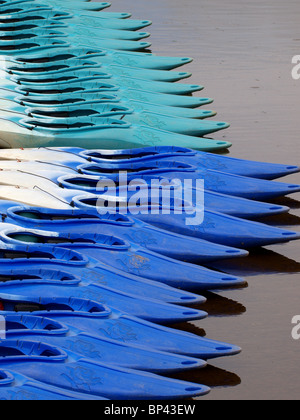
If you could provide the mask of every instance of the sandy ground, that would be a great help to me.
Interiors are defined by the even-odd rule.
[[[208,96],[215,99],[214,105],[206,107],[218,111],[217,120],[231,122],[232,127],[214,138],[231,140],[234,144],[230,152],[231,156],[263,161],[292,164],[300,164],[299,130],[300,80],[296,81],[291,76],[293,56],[300,55],[300,37],[299,20],[300,4],[298,0],[183,0],[139,0],[113,0],[112,11],[132,12],[134,18],[150,19],[154,22],[150,29],[153,52],[160,55],[191,56],[195,60],[185,68],[194,74],[191,81],[204,85],[206,89],[198,96]],[[215,400],[220,399],[299,399],[300,367],[299,360],[300,342],[291,338],[292,317],[300,313],[300,267],[299,256],[300,242],[267,248],[252,254],[248,259],[222,267],[228,272],[245,276],[249,285],[246,289],[209,294],[206,308],[210,314],[209,318],[194,325],[207,337],[239,344],[244,351],[238,356],[213,361],[208,368],[182,378],[211,385],[213,390],[205,399]],[[298,195],[282,202],[292,207],[290,216],[277,218],[266,222],[299,230],[300,203]],[[300,176],[287,177],[282,181],[300,183]]]

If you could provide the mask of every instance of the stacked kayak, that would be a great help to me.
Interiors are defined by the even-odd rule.
[[[230,147],[231,143],[203,137],[228,128],[228,123],[206,119],[215,115],[214,111],[196,109],[203,105],[211,103],[213,99],[191,95],[202,90],[204,86],[178,82],[189,77],[191,73],[172,70],[190,62],[191,58],[159,57],[146,51],[152,44],[145,40],[150,34],[143,29],[152,23],[148,20],[133,20],[128,13],[111,13],[101,10],[108,7],[110,3],[92,3],[68,0],[65,4],[52,0],[43,3],[36,0],[9,0],[1,2],[0,21],[0,102],[1,136],[0,146],[7,148],[49,146],[74,146],[92,149],[99,148],[112,149],[151,146],[184,146],[207,151],[221,150]]]
[[[132,19],[130,13],[111,13],[105,10],[110,3],[78,0],[2,0],[0,6],[0,148],[0,235],[0,400],[149,400],[194,398],[207,394],[210,390],[206,385],[169,378],[173,374],[205,368],[209,360],[240,354],[240,346],[177,329],[175,324],[204,320],[209,314],[201,308],[206,301],[205,292],[246,286],[245,279],[208,268],[211,262],[247,257],[252,248],[288,242],[300,238],[299,233],[266,225],[259,218],[289,212],[289,207],[271,204],[270,200],[300,191],[300,185],[281,182],[280,178],[300,171],[297,166],[247,161],[213,153],[230,147],[232,143],[211,139],[211,135],[227,128],[230,124],[212,120],[216,113],[200,107],[211,103],[212,99],[195,95],[204,86],[181,83],[192,74],[176,69],[190,62],[190,58],[160,57],[148,52],[150,33],[145,31],[151,21]]]

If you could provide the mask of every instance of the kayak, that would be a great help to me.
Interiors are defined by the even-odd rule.
[[[148,161],[159,161],[162,159],[173,159],[179,162],[186,163],[196,167],[222,171],[228,173],[255,178],[267,179],[271,180],[292,174],[300,171],[300,167],[295,165],[288,165],[247,160],[221,155],[197,151],[190,149],[171,147],[154,147],[138,149],[118,150],[91,150],[76,148],[41,148],[35,149],[8,149],[0,150],[0,159],[5,160],[40,161],[57,162],[72,161],[81,164],[88,163],[85,161],[94,162],[99,164],[116,163],[137,163],[141,164]]]
[[[80,0],[65,0],[63,8],[66,10],[79,10],[96,11],[100,11],[111,6],[111,3],[106,2],[92,3],[88,2],[84,2]],[[21,7],[21,10],[25,10],[33,5],[37,8],[42,7],[46,7],[36,3],[34,3],[30,0],[23,0],[7,1],[3,0],[1,3],[1,13],[2,13],[13,6]],[[53,0],[47,0],[48,5],[56,8],[61,7],[61,2]]]
[[[87,285],[94,284],[122,293],[135,295],[144,299],[151,296],[151,298],[162,302],[175,304],[186,305],[196,303],[202,303],[206,300],[204,297],[197,295],[165,285],[164,283],[148,280],[105,265],[95,258],[85,256],[77,252],[69,253],[64,247],[64,252],[59,252],[59,249],[38,245],[32,245],[28,248],[16,245],[10,245],[7,243],[1,243],[1,259],[3,263],[2,272],[7,275],[4,271],[10,268],[8,264],[13,258],[14,269],[25,270],[24,276],[29,277],[27,273],[29,269],[38,271],[37,275],[38,279],[44,278],[39,272],[41,262],[45,265],[45,269],[49,270],[54,279],[61,280],[60,274],[62,273],[66,276],[65,281],[69,280],[76,286],[78,276]],[[213,281],[206,280],[206,287],[214,288]],[[237,282],[237,278],[231,278],[233,283]],[[52,274],[53,269],[58,274]],[[30,261],[26,261],[25,258],[30,258]],[[239,284],[245,283],[240,280]],[[20,276],[20,272],[16,275]]]
[[[74,351],[79,354],[90,359],[98,360],[102,363],[130,369],[134,369],[156,373],[173,373],[198,368],[205,367],[207,363],[202,360],[146,348],[141,346],[128,344],[118,341],[103,337],[99,337],[88,334],[75,328],[68,328],[63,324],[52,319],[43,317],[28,315],[24,316],[16,315],[8,315],[6,318],[6,329],[5,333],[7,339],[19,339],[42,342],[71,351]]]
[[[72,19],[72,22],[90,27],[117,29],[122,30],[122,29],[135,31],[149,26],[153,23],[148,20],[118,19],[121,17],[125,18],[130,16],[130,14],[118,13],[113,15],[109,15],[108,12],[97,12],[97,13],[86,11],[80,11],[72,10],[72,12],[61,9],[53,9],[48,6],[47,6],[36,9],[32,8],[24,11],[14,13],[2,14],[0,16],[0,23],[8,24],[14,21],[23,23],[37,17],[38,17],[44,22],[40,22],[40,27],[44,24],[48,24],[49,19],[57,21]],[[108,17],[103,17],[104,15]]]
[[[167,207],[154,204],[149,204],[141,207],[139,213],[133,216],[145,222],[156,226],[162,229],[189,236],[195,237],[217,243],[238,248],[246,249],[259,246],[264,246],[299,239],[300,235],[299,233],[273,227],[264,224],[230,216],[220,213],[206,210],[201,214],[201,223],[196,224],[197,220],[190,220],[191,216],[184,213],[182,207],[175,200],[175,204]],[[36,207],[41,207],[42,202],[44,207],[63,210],[76,208],[93,211],[99,215],[99,207],[103,208],[103,204],[98,196],[92,194],[84,193],[79,190],[70,190],[57,188],[50,191],[45,190],[41,188],[29,189],[18,187],[4,186],[0,186],[0,199],[17,202]],[[106,214],[116,212],[116,207],[107,208]],[[125,201],[125,208],[130,208]],[[197,211],[194,216],[198,216]],[[202,220],[202,215],[204,215],[204,220]]]
[[[50,122],[54,119],[58,121],[62,118],[69,118],[73,121],[74,118],[83,118],[91,116],[101,118],[106,117],[110,117],[124,121],[134,125],[147,126],[167,131],[185,135],[201,137],[228,128],[228,124],[223,122],[215,121],[205,121],[181,117],[176,117],[155,112],[131,109],[122,105],[123,100],[118,107],[116,103],[100,103],[96,106],[86,106],[76,107],[76,110],[70,111],[64,108],[58,107],[52,108],[47,106],[47,109],[33,106],[28,108],[18,105],[11,104],[6,100],[0,102],[0,109],[7,110],[8,106],[13,112],[26,117],[30,115],[35,118],[43,119]],[[205,113],[203,115],[206,119],[209,115]]]
[[[103,177],[76,174],[67,170],[58,162],[53,164],[40,162],[25,162],[3,161],[2,170],[0,173],[0,181],[1,185],[7,185],[30,188],[40,187],[49,191],[55,188],[63,188],[71,190],[76,190],[96,195],[104,199],[121,202],[126,198],[133,203],[137,199],[139,204],[148,204],[150,200],[159,204],[164,199],[159,197],[160,193],[159,186],[152,185],[150,192],[147,184],[139,183],[141,189],[137,193],[137,186],[131,189],[129,184],[123,188],[113,188],[104,193],[101,184]],[[219,212],[238,217],[250,219],[289,212],[289,208],[285,206],[275,205],[228,195],[219,193],[204,189],[202,200],[205,204],[205,209]],[[181,199],[186,197],[189,194],[186,188],[184,195],[180,187],[174,182],[174,190],[171,194],[170,187],[170,182],[167,186],[170,192],[170,198],[178,194]],[[199,195],[195,189],[192,188],[190,204],[200,208]],[[195,246],[196,250],[200,244],[190,244],[185,249],[183,244],[181,250],[189,259],[189,255],[193,258],[192,253],[188,249]],[[64,164],[72,170],[73,163],[66,163]],[[104,185],[107,182],[104,177]],[[74,162],[75,169],[77,163]],[[106,184],[104,188],[106,191]],[[184,199],[185,202],[189,201]]]
[[[128,162],[111,164],[111,163],[102,164],[94,163],[89,163],[77,166],[77,169],[83,174],[108,178],[117,181],[119,178],[119,172],[126,171],[127,175],[129,181],[133,179],[144,179],[149,185],[156,176],[171,181],[175,179],[184,182],[184,180],[192,180],[195,186],[197,180],[204,180],[205,189],[220,193],[249,199],[260,200],[267,200],[295,193],[300,191],[300,185],[291,184],[260,179],[256,179],[228,173],[212,169],[200,168],[187,164],[171,160],[140,162],[135,164]]]
[[[175,180],[169,178],[166,188],[169,189],[171,198],[173,196],[170,189],[171,184],[174,187],[173,192],[174,196],[179,195],[179,199],[183,198],[185,202],[189,202],[196,208],[201,209],[202,201],[205,206],[205,210],[209,210],[247,219],[251,219],[285,213],[290,209],[286,206],[274,205],[251,199],[227,194],[220,193],[204,188],[202,192],[198,187],[186,187],[183,194],[181,187]],[[152,183],[154,178],[146,178],[146,186],[144,178],[136,182],[141,187],[146,187],[144,191],[138,190],[137,186],[130,188],[130,183],[125,188],[114,188],[110,191],[103,193],[102,183],[106,186],[107,181],[104,176],[94,176],[66,174],[57,177],[43,170],[40,174],[45,178],[52,182],[51,186],[53,187],[53,182],[62,188],[81,190],[98,196],[109,201],[109,196],[113,202],[119,199],[121,201],[125,199],[130,200],[131,204],[137,203],[137,205],[144,204],[148,204],[150,200],[154,203],[154,199],[157,195],[156,204],[161,203],[163,199],[160,195],[159,187]],[[28,187],[33,186],[38,184],[32,184],[36,178],[31,176],[32,172],[17,174],[11,171],[7,172],[3,171],[0,175],[0,180],[4,183]],[[160,183],[163,183],[163,175],[159,179]],[[185,200],[186,195],[190,201]],[[118,180],[114,179],[115,183]],[[199,195],[202,196],[199,200]]]
[[[40,52],[40,60],[27,57],[22,54],[13,56],[1,56],[1,68],[23,73],[33,71],[37,73],[42,73],[53,74],[83,67],[87,65],[102,66],[108,73],[126,76],[131,76],[139,78],[145,78],[150,80],[167,81],[171,82],[190,77],[192,73],[181,71],[171,71],[169,68],[160,70],[156,68],[153,69],[145,67],[145,64],[136,62],[129,65],[108,62],[108,58],[111,56],[113,57],[120,56],[120,52],[96,50],[89,50],[82,48],[69,47],[62,50],[58,50],[55,54],[51,51],[52,55],[45,52]],[[135,34],[137,32],[125,31],[118,31],[124,34],[130,33]],[[147,61],[151,62],[149,54],[144,54]],[[137,54],[131,53],[129,54],[135,58],[139,58]],[[37,27],[32,29],[42,31],[42,28]],[[102,63],[101,59],[105,59],[106,63]],[[2,24],[1,31],[5,29]],[[14,28],[14,33],[17,33],[16,28]],[[81,30],[76,27],[76,32]],[[11,34],[11,27],[8,27]],[[122,52],[121,56],[125,55]]]
[[[9,14],[17,15],[21,12],[27,11],[50,10],[54,8],[57,11],[64,11],[70,13],[76,14],[80,16],[84,15],[110,19],[111,18],[115,18],[126,19],[131,17],[131,13],[121,13],[107,12],[103,13],[102,10],[107,8],[111,6],[111,3],[105,2],[100,2],[96,4],[88,2],[84,2],[77,0],[67,1],[62,5],[60,1],[56,0],[51,0],[46,3],[48,4],[40,4],[31,0],[17,0],[11,2],[7,1],[3,1],[1,5],[1,9],[3,10],[3,14]]]
[[[170,82],[160,81],[146,80],[142,78],[135,78],[132,76],[112,75],[103,71],[91,71],[83,69],[80,75],[77,70],[74,74],[69,76],[64,74],[61,81],[57,80],[57,75],[52,80],[48,79],[48,75],[46,75],[42,78],[37,76],[29,78],[26,76],[10,75],[4,71],[1,72],[1,86],[3,83],[3,88],[8,88],[19,87],[33,93],[38,92],[42,94],[50,90],[62,90],[67,87],[74,88],[81,86],[89,90],[98,85],[103,80],[107,80],[110,84],[120,86],[120,88],[132,88],[138,90],[177,95],[189,95],[192,93],[203,90],[204,86],[193,84],[171,83]]]
[[[80,235],[75,233],[66,235],[62,233],[50,231],[45,232],[38,230],[21,228],[15,225],[3,224],[0,227],[0,239],[7,244],[20,245],[32,245],[33,251],[35,244],[39,244],[39,248],[42,252],[44,246],[55,244],[55,247],[74,250],[86,257],[100,262],[104,267],[109,266],[112,271],[116,270],[166,284],[173,287],[177,287],[186,290],[193,290],[205,287],[208,284],[219,286],[234,286],[245,282],[237,277],[227,275],[196,265],[176,260],[157,254],[137,245],[122,240],[116,237],[111,237],[100,234],[95,235],[86,233]]]
[[[35,50],[35,45],[42,43],[42,45],[51,45],[59,40],[64,42],[68,45],[83,47],[89,47],[89,40],[81,37],[76,34],[74,35],[67,35],[61,31],[53,30],[53,35],[35,36],[29,35],[27,38],[25,35],[19,39],[0,40],[0,52],[4,55],[7,48],[8,54],[14,54],[14,48],[18,54],[24,49],[27,51]],[[152,46],[150,42],[133,40],[122,40],[106,38],[101,38],[101,37],[96,40],[91,40],[90,47],[101,48],[124,51],[142,51]],[[2,16],[0,13],[0,22]],[[49,29],[49,35],[51,32]]]
[[[90,182],[92,193],[95,193],[95,187],[101,179],[114,181],[117,186],[120,181],[120,173],[126,171],[126,181],[139,180],[139,185],[152,186],[162,186],[165,179],[170,183],[183,183],[189,181],[192,189],[201,190],[200,186],[197,186],[197,181],[204,180],[204,188],[206,193],[209,191],[220,194],[254,200],[267,200],[281,196],[287,195],[300,191],[300,186],[298,185],[241,176],[204,168],[200,169],[190,165],[178,162],[170,161],[158,161],[139,165],[141,166],[132,167],[128,164],[116,165],[92,163],[80,164],[70,161],[58,162],[53,164],[45,162],[29,162],[10,161],[8,160],[3,162],[2,169],[22,170],[34,175],[36,170],[51,171],[57,170],[57,174],[52,175],[46,172],[45,178],[55,183],[59,182],[66,187],[80,190],[80,183],[86,186],[88,192]],[[58,179],[65,172],[75,175],[75,172],[95,178],[86,178],[89,182],[84,182],[85,178],[81,175],[76,179],[68,184],[68,180],[73,178]],[[272,212],[272,204],[268,209]],[[281,210],[275,206],[274,210]],[[18,182],[22,182],[21,178]],[[156,184],[153,180],[157,180]]]
[[[217,170],[242,176],[271,180],[292,174],[300,171],[300,167],[295,165],[288,165],[254,161],[236,158],[229,156],[219,155],[197,151],[180,147],[151,147],[149,148],[107,151],[105,150],[89,150],[72,148],[50,149],[46,149],[42,159],[47,157],[50,161],[52,152],[55,154],[55,161],[57,161],[59,155],[61,160],[70,159],[70,153],[77,159],[77,157],[86,159],[100,164],[111,163],[111,164],[118,163],[122,164],[124,163],[141,164],[149,161],[168,160],[173,159],[179,162],[186,163],[196,167]],[[22,150],[13,152],[12,159],[21,159],[22,153],[25,155],[26,151]],[[43,153],[43,150],[37,149],[29,152],[31,157],[26,160],[35,160],[35,154]],[[6,157],[12,152],[8,149]],[[16,152],[19,157],[14,157]],[[0,151],[0,156],[2,156],[2,151]]]
[[[48,297],[56,296],[59,297],[75,297],[87,299],[88,298],[108,306],[112,309],[116,310],[159,324],[172,324],[206,318],[207,312],[182,307],[177,305],[169,304],[150,298],[145,299],[140,296],[119,291],[102,284],[89,281],[82,281],[78,278],[67,280],[62,279],[58,280],[42,278],[37,280],[35,279],[31,280],[9,281],[0,286],[1,293],[16,295],[16,294],[37,297],[41,295]]]
[[[18,77],[14,78],[8,75],[7,71],[2,71],[3,77],[9,77],[9,79],[1,78],[1,91],[3,91],[3,100],[14,100],[14,97],[23,95],[30,96],[27,100],[36,101],[37,107],[45,102],[45,94],[49,93],[50,97],[47,102],[51,99],[55,102],[58,92],[64,93],[69,92],[69,96],[74,96],[74,102],[79,93],[84,94],[83,99],[91,101],[100,98],[94,98],[94,93],[107,91],[107,94],[118,95],[118,100],[122,100],[123,94],[129,92],[132,98],[125,98],[147,103],[148,102],[165,107],[181,107],[192,108],[211,103],[211,98],[201,98],[185,95],[204,88],[198,85],[177,84],[173,83],[134,78],[132,76],[126,77],[120,76],[112,77],[107,73],[94,71],[86,73],[86,77],[79,78],[75,77],[70,82],[66,83],[65,82],[52,84],[36,83],[21,82]],[[59,104],[64,105],[63,97]]]
[[[146,81],[139,79],[130,81],[130,78],[123,79],[125,83],[115,80],[116,84],[112,83],[114,79],[101,77],[97,79],[92,79],[81,83],[75,80],[74,83],[62,84],[54,86],[39,86],[35,84],[26,85],[8,80],[0,80],[0,90],[9,92],[3,98],[10,99],[13,93],[17,96],[20,95],[27,96],[26,101],[34,101],[38,104],[51,104],[51,101],[58,101],[63,104],[67,99],[69,104],[78,97],[82,97],[87,100],[93,100],[96,95],[101,92],[117,96],[120,101],[125,95],[127,99],[137,100],[171,107],[189,107],[194,108],[211,102],[210,98],[201,98],[185,95],[177,95],[173,93],[167,93],[180,88],[180,84],[176,89],[176,84],[172,84],[167,82],[160,82]],[[222,128],[227,128],[223,123]],[[153,87],[154,91],[150,91]],[[161,91],[163,88],[165,92]]]
[[[64,111],[70,106],[83,106],[91,104],[106,103],[119,103],[120,106],[126,106],[132,109],[143,110],[158,113],[166,112],[166,115],[176,116],[182,112],[181,118],[210,116],[211,110],[206,114],[194,108],[200,105],[211,103],[211,99],[168,94],[164,94],[156,92],[152,93],[148,91],[141,92],[134,89],[126,89],[126,95],[133,97],[131,98],[125,98],[125,90],[119,87],[102,82],[102,88],[86,90],[76,93],[70,94],[64,93],[56,94],[51,91],[49,95],[26,91],[17,88],[12,90],[5,87],[0,90],[3,97],[2,101],[11,101],[29,107],[38,107],[42,111],[49,107],[59,107]],[[164,102],[160,106],[159,102]],[[174,110],[174,115],[171,111]]]
[[[286,242],[299,239],[300,234],[296,232],[272,227],[262,223],[246,220],[217,212],[206,210],[201,214],[201,223],[191,223],[192,225],[187,224],[187,215],[182,212],[182,208],[172,207],[164,212],[162,206],[155,206],[151,205],[141,206],[139,213],[134,216],[139,219],[163,229],[189,236],[201,238],[212,242],[244,249]],[[99,212],[99,207],[101,203],[98,196],[93,195],[79,196],[74,195],[72,201],[74,207],[86,209],[94,209],[95,212]],[[114,206],[112,209],[107,208],[107,213],[115,210]],[[64,196],[68,196],[66,190]],[[44,191],[44,198],[47,194]],[[198,216],[197,211],[194,217]],[[103,200],[105,204],[108,200]],[[102,204],[101,209],[105,208]]]
[[[8,31],[2,30],[2,26],[0,32],[2,41],[8,40],[12,40],[22,38],[30,38],[36,36],[44,36],[49,35],[53,36],[57,31],[59,36],[59,34],[65,35],[69,32],[72,36],[71,29],[69,26],[65,24],[58,23],[50,24],[53,22],[49,22],[49,28],[43,27],[44,28],[36,27],[16,30],[14,31]],[[83,27],[78,26],[78,32],[76,29],[76,37],[83,35],[83,38],[88,38],[89,36],[93,36],[98,38],[121,40],[139,41],[142,39],[150,37],[150,33],[142,31],[129,31],[109,29],[101,29],[90,31],[87,28],[85,32]],[[48,30],[53,28],[53,33]]]
[[[0,369],[0,399],[6,401],[14,400],[23,401],[51,401],[56,400],[67,401],[98,400],[106,400],[105,398],[97,397],[90,394],[82,394],[77,392],[69,391],[65,389],[48,385],[47,384],[33,379],[10,370],[4,370]]]
[[[209,388],[183,381],[167,379],[157,375],[144,372],[110,366],[81,356],[73,352],[40,342],[21,340],[1,340],[0,345],[1,352],[0,359],[1,369],[12,370],[41,382],[54,386],[72,391],[95,395],[111,399],[179,399],[204,395],[209,392]]]
[[[6,60],[19,64],[23,61],[32,63],[26,68],[35,67],[38,63],[38,67],[43,67],[42,57],[46,58],[46,66],[50,63],[55,64],[73,57],[78,57],[82,56],[86,59],[97,61],[100,64],[106,64],[153,70],[172,70],[192,62],[192,58],[180,57],[157,56],[150,53],[125,52],[95,48],[81,48],[81,54],[78,54],[78,48],[75,48],[75,56],[73,46],[67,46],[66,43],[62,43],[64,47],[56,48],[53,45],[53,48],[48,47],[33,53],[32,50],[27,52],[25,51],[19,52],[15,50],[13,55],[2,54]],[[42,22],[48,25],[48,19],[41,20],[37,18],[39,28]],[[13,26],[2,24],[1,30],[9,29]],[[19,29],[18,25],[14,21],[13,30]],[[30,23],[33,24],[33,20],[31,19]],[[25,23],[21,23],[21,28]]]
[[[30,148],[38,146],[66,146],[71,145],[80,147],[84,146],[92,149],[99,147],[111,149],[113,147],[136,147],[141,145],[162,144],[177,144],[184,145],[210,151],[226,149],[231,146],[231,143],[224,141],[217,141],[178,134],[150,127],[131,124],[118,119],[111,118],[97,119],[88,123],[79,121],[75,118],[74,123],[65,125],[57,120],[51,124],[42,119],[29,118],[23,118],[8,111],[1,110],[0,114],[1,124],[1,134],[0,147],[11,148],[23,147]],[[169,95],[174,97],[177,95]]]
[[[98,99],[87,100],[83,97],[74,98],[74,105],[66,102],[61,104],[59,101],[51,101],[48,97],[48,102],[53,102],[53,105],[45,102],[43,103],[39,103],[38,99],[33,97],[32,96],[28,102],[26,96],[18,95],[0,89],[0,94],[1,92],[7,97],[0,100],[2,107],[11,106],[10,102],[24,106],[38,108],[40,116],[47,113],[48,110],[54,108],[52,107],[59,108],[61,112],[75,112],[75,115],[80,115],[81,109],[92,108],[96,110],[96,111],[105,109],[106,105],[109,110],[111,106],[115,106],[118,110],[118,105],[132,109],[136,112],[143,112],[159,114],[167,116],[182,118],[192,118],[205,119],[216,115],[215,111],[193,109],[180,107],[164,106],[132,100],[128,100],[122,99],[122,105],[116,95],[109,95],[101,92]]]
[[[12,61],[10,56],[3,60],[3,56],[0,57],[0,63],[1,69],[15,74],[19,76],[27,75],[29,77],[33,71],[37,76],[62,77],[63,75],[86,69],[100,69],[115,76],[123,76],[139,78],[149,80],[171,82],[176,82],[191,77],[191,73],[180,71],[182,72],[168,70],[146,69],[135,67],[131,67],[113,64],[102,65],[100,60],[94,62],[95,58],[88,60],[85,54],[83,57],[74,56],[75,49],[69,49],[69,55],[73,58],[67,58],[63,57],[60,61],[59,56],[55,57],[58,58],[52,62],[33,63],[24,61],[18,61],[15,56]]]
[[[53,282],[77,287],[79,283],[78,278],[82,282],[81,285],[94,285],[103,286],[109,289],[129,294],[133,294],[144,299],[150,297],[160,302],[182,305],[200,304],[206,302],[206,299],[202,296],[174,288],[161,283],[152,281],[136,276],[123,273],[100,264],[97,260],[83,256],[77,252],[67,253],[68,252],[60,253],[52,248],[45,252],[44,249],[30,247],[30,249],[24,250],[24,247],[16,246],[11,246],[1,243],[2,257],[1,279],[9,286],[10,284],[15,285],[15,281],[21,280],[22,284],[28,280],[32,279],[42,282],[43,278]],[[14,269],[10,268],[7,263],[6,257],[13,259]],[[41,270],[40,265],[40,257],[45,265],[45,269]],[[31,259],[25,262],[24,258]],[[95,296],[92,292],[91,297]]]
[[[94,214],[93,212],[78,210],[55,210],[50,209],[25,206],[14,206],[14,203],[0,201],[0,212],[2,219],[5,223],[11,223],[26,228],[46,230],[52,230],[67,234],[75,232],[80,233],[101,233],[105,235],[112,235],[144,247],[149,250],[169,257],[190,262],[195,262],[202,263],[210,261],[247,256],[248,252],[244,250],[223,246],[199,239],[195,239],[181,235],[162,230],[126,215],[116,215],[112,214],[108,217]]]
[[[88,334],[98,337],[103,337],[112,339],[126,343],[141,345],[149,349],[153,349],[184,355],[191,357],[197,357],[205,352],[218,355],[217,357],[239,354],[242,351],[240,347],[222,342],[200,337],[194,334],[155,324],[124,314],[120,312],[112,311],[108,308],[93,301],[75,298],[27,298],[24,296],[12,296],[2,294],[0,300],[3,308],[0,312],[0,315],[5,316],[16,314],[23,316],[31,315],[35,315],[49,318],[62,323],[69,328],[75,329],[79,332],[83,331]]]

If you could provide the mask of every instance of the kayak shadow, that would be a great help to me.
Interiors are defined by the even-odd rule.
[[[246,310],[245,306],[238,302],[234,300],[224,296],[218,295],[217,293],[208,291],[202,291],[201,295],[205,297],[208,300],[204,303],[199,303],[188,305],[188,307],[198,310],[201,310],[207,312],[209,317],[213,316],[217,317],[221,317],[238,316],[244,314]],[[202,336],[206,333],[202,330],[199,331],[198,327],[193,328],[193,324],[187,323],[178,323],[175,327],[186,331],[188,329],[192,331],[189,331]]]
[[[220,270],[234,275],[246,277],[254,276],[264,274],[264,275],[281,274],[291,274],[300,272],[300,262],[296,261],[274,251],[263,248],[259,248],[251,251],[248,257],[244,259],[235,260],[234,262],[229,260],[221,262],[212,263],[211,268]]]
[[[217,317],[221,317],[238,316],[244,314],[246,311],[246,307],[242,304],[234,300],[217,294],[213,292],[205,292],[201,295],[207,298],[207,301],[200,305],[199,303],[199,309],[203,310],[207,312],[209,317],[213,316]]]
[[[293,210],[296,209],[300,209],[300,201],[290,197],[280,197],[280,198],[272,200],[271,203],[278,205],[286,206]]]
[[[286,213],[284,214],[271,216],[258,219],[256,221],[270,225],[276,227],[280,227],[287,226],[285,227],[296,226],[300,226],[300,217],[296,215],[290,213]]]
[[[234,373],[214,366],[209,363],[206,367],[190,371],[173,374],[170,378],[176,379],[194,382],[192,383],[202,384],[212,388],[221,387],[232,387],[237,386],[241,384],[241,379],[238,375]]]

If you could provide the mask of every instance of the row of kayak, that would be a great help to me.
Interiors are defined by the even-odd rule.
[[[47,171],[36,172],[36,184],[23,186],[20,178],[34,175],[24,168],[14,169],[12,164],[30,166],[35,164],[68,166],[63,157],[73,157],[73,172],[77,158],[93,163],[93,154],[97,159],[105,152],[72,149],[1,150],[1,162],[12,166],[0,172],[11,176],[2,180],[0,208],[2,219],[0,238],[1,280],[0,287],[0,314],[6,321],[6,340],[0,342],[4,383],[4,398],[15,398],[16,384],[30,388],[33,397],[63,399],[82,398],[71,393],[81,391],[84,398],[148,399],[181,398],[207,394],[208,387],[169,379],[155,374],[166,374],[204,367],[207,360],[240,353],[240,347],[170,328],[169,324],[206,318],[207,313],[187,306],[206,302],[199,291],[246,285],[243,279],[210,270],[204,266],[210,261],[249,255],[245,248],[234,248],[221,244],[218,239],[227,228],[227,243],[236,231],[237,236],[244,233],[243,241],[261,246],[263,229],[277,235],[273,243],[299,238],[299,234],[275,228],[246,219],[230,217],[223,213],[209,211],[210,217],[214,217],[210,227],[199,227],[199,237],[193,237],[180,229],[180,233],[173,233],[177,215],[170,213],[167,217],[170,228],[166,228],[165,215],[159,214],[154,224],[150,215],[99,214],[97,208],[98,195],[57,185],[44,187],[39,181],[49,180]],[[47,361],[53,361],[51,372],[43,359],[45,351]],[[51,162],[51,154],[62,157],[60,161]],[[14,182],[14,177],[18,172],[20,185]],[[84,377],[75,375],[84,368]],[[4,199],[5,190],[13,195]],[[154,162],[158,162],[161,154],[157,153]],[[146,155],[150,150],[145,149],[139,153]],[[228,226],[228,221],[241,224]],[[96,378],[99,373],[102,379],[101,384]],[[262,170],[269,165],[258,164]],[[117,152],[125,156],[129,151]],[[74,382],[70,383],[69,373]]]
[[[204,368],[210,359],[238,354],[241,350],[238,346],[175,329],[174,323],[199,320],[209,315],[200,306],[207,300],[200,294],[202,290],[244,286],[244,279],[208,269],[205,264],[214,260],[248,256],[248,250],[164,229],[147,220],[120,213],[98,214],[94,193],[95,178],[102,178],[101,174],[86,174],[76,166],[90,163],[90,158],[79,154],[87,149],[130,147],[178,144],[205,150],[216,150],[229,147],[231,143],[202,138],[227,127],[228,123],[208,121],[216,112],[197,108],[213,101],[209,98],[193,97],[191,93],[203,90],[201,85],[178,83],[192,74],[174,69],[190,62],[190,58],[158,57],[150,53],[135,53],[152,45],[145,40],[150,34],[144,30],[151,21],[130,19],[130,14],[103,11],[110,3],[92,3],[75,0],[58,1],[2,0],[0,6],[0,90],[1,146],[0,197],[1,216],[0,233],[0,398],[4,400],[182,399],[204,395],[209,392],[208,386],[167,378],[171,374]],[[212,203],[217,201],[212,190],[207,197]],[[55,146],[55,149],[31,149],[36,146]],[[83,149],[58,149],[59,146],[85,147]],[[274,212],[286,212],[286,208],[279,206]],[[263,204],[258,213],[267,211]],[[175,224],[171,213],[169,225]]]
[[[168,257],[191,262],[205,263],[211,260],[246,254],[244,249],[284,242],[299,238],[299,233],[270,226],[255,220],[261,217],[288,212],[290,208],[258,200],[275,198],[299,191],[300,186],[262,178],[282,176],[299,170],[299,168],[282,165],[271,165],[234,159],[236,169],[254,171],[257,165],[261,172],[260,179],[242,175],[210,169],[202,154],[191,155],[192,160],[199,159],[199,166],[189,165],[189,155],[182,157],[183,161],[175,162],[181,158],[167,153],[156,151],[155,158],[99,159],[102,152],[70,148],[58,149],[41,148],[36,149],[0,151],[1,164],[0,181],[1,214],[6,222],[20,224],[25,227],[57,230],[62,233],[80,232],[74,221],[76,216],[82,220],[80,229],[83,234],[95,233],[94,223],[101,223],[101,233],[119,236],[124,240],[132,240],[154,252],[159,252]],[[22,217],[10,210],[11,202],[38,207],[42,201],[48,210],[33,210],[30,217]],[[210,158],[214,166],[214,160],[230,165],[230,158],[211,154]],[[139,192],[127,185],[136,180],[142,181]],[[190,214],[201,217],[199,224],[187,222]],[[181,186],[188,180],[196,181],[190,184],[183,195]],[[126,172],[126,184],[120,184],[120,173]],[[163,191],[170,191],[170,201],[164,202]],[[202,187],[196,187],[198,179],[203,179]],[[154,151],[150,149],[143,149],[145,155]],[[107,216],[114,225],[107,226]],[[200,203],[195,199],[200,197],[204,198]],[[153,180],[160,182],[153,187]],[[192,200],[187,202],[186,195]]]
[[[250,248],[300,239],[299,233],[272,227],[256,220],[262,217],[289,212],[289,207],[267,203],[272,199],[300,191],[300,185],[278,182],[279,178],[298,172],[300,167],[241,160],[206,152],[228,148],[232,144],[203,137],[227,128],[229,124],[206,119],[217,113],[197,108],[213,100],[191,95],[204,87],[174,82],[189,78],[191,73],[173,70],[189,62],[189,58],[159,57],[142,51],[152,44],[142,41],[151,35],[143,30],[152,22],[132,19],[130,13],[111,13],[104,10],[110,3],[91,3],[78,0],[47,0],[47,4],[32,0],[0,0],[0,90],[1,146],[7,148],[0,150],[0,398],[5,400],[40,399],[44,400],[127,399],[183,399],[205,395],[210,391],[207,386],[169,378],[170,374],[204,368],[209,360],[239,354],[241,347],[177,329],[175,323],[202,320],[210,314],[200,309],[206,301],[201,292],[246,286],[245,279],[207,268],[214,261],[248,256]]]
[[[93,3],[69,1],[63,5],[51,0],[42,5],[36,1],[2,1],[0,15],[0,89],[1,147],[7,148],[49,146],[74,146],[92,149],[99,148],[112,149],[151,146],[184,146],[206,151],[221,150],[230,147],[231,143],[203,137],[228,128],[229,123],[206,119],[216,115],[215,111],[198,109],[201,105],[210,104],[213,99],[190,95],[203,89],[202,85],[179,83],[192,74],[173,70],[190,62],[191,58],[159,57],[145,51],[152,44],[144,41],[150,34],[141,30],[150,25],[150,21],[129,19],[130,14],[95,11]],[[108,3],[97,3],[97,9],[108,7]]]

